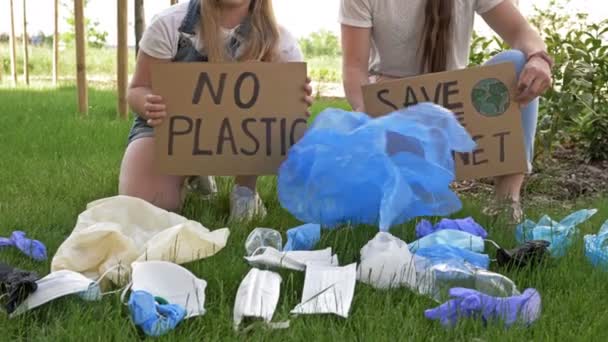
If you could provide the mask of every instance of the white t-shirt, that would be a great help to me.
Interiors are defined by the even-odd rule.
[[[163,11],[154,17],[151,23],[145,31],[139,45],[141,50],[148,55],[160,59],[172,59],[177,52],[179,39],[179,28],[188,11],[188,2],[184,2],[173,6]],[[302,54],[298,44],[292,34],[282,27],[280,27],[279,52],[279,61],[284,62],[299,62],[303,60]],[[196,25],[195,35],[190,37],[195,46],[199,52],[203,50],[203,46],[199,39],[200,25]],[[224,29],[223,32],[227,41],[235,30]]]
[[[424,22],[426,0],[341,0],[339,19],[340,23],[349,26],[372,29],[372,45],[370,59],[370,74],[398,77],[414,76],[420,74],[420,64],[418,56],[418,50]],[[452,70],[465,68],[468,64],[470,46],[474,25],[475,13],[482,14],[492,9],[504,0],[443,0],[454,1],[453,38],[453,46],[448,57],[448,70]]]

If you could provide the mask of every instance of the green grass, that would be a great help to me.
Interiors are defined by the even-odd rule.
[[[291,328],[279,332],[259,328],[243,335],[236,335],[232,328],[232,309],[237,288],[249,268],[242,258],[244,251],[243,243],[249,231],[256,226],[273,227],[283,231],[299,223],[279,207],[276,196],[276,186],[273,178],[264,178],[259,189],[271,213],[266,219],[244,225],[227,223],[229,180],[221,179],[221,196],[209,203],[190,198],[183,214],[213,229],[230,226],[231,234],[227,247],[214,257],[185,266],[209,283],[206,293],[206,316],[186,321],[162,340],[273,340],[328,341],[343,340],[388,341],[404,340],[467,341],[522,340],[542,341],[607,341],[608,305],[608,274],[592,268],[585,259],[580,235],[564,259],[549,261],[543,268],[518,272],[499,270],[514,280],[521,290],[532,286],[540,291],[543,301],[542,318],[530,329],[516,328],[507,330],[495,325],[485,327],[478,321],[469,320],[451,330],[444,329],[436,322],[427,321],[422,313],[437,304],[406,290],[378,291],[358,283],[350,317],[346,320],[331,316],[290,317],[289,312],[300,300],[304,274],[293,272],[283,272],[282,292],[275,320],[291,319]],[[91,114],[84,118],[76,114],[75,91],[70,87],[61,89],[13,90],[0,88],[0,236],[5,236],[20,228],[46,243],[51,256],[72,230],[78,215],[89,201],[116,194],[118,171],[130,124],[116,119],[114,94],[110,91],[91,90]],[[73,297],[60,299],[12,321],[0,313],[0,341],[103,341],[138,340],[140,335],[129,319],[128,309],[120,303],[119,295],[110,295],[99,302],[89,303]],[[332,246],[338,254],[342,265],[357,261],[360,247],[375,234],[376,228],[361,227],[354,230],[344,229],[323,234],[320,246]],[[509,247],[514,245],[513,233],[501,222],[495,222],[480,214],[482,204],[465,198],[465,208],[455,216],[472,215],[488,228],[493,239]],[[608,200],[580,200],[572,204],[575,209],[595,207],[601,210],[593,219],[581,226],[583,233],[595,232],[608,216]],[[50,262],[36,263],[12,250],[1,250],[0,260],[21,268],[38,271],[40,275],[48,274]],[[566,213],[562,206],[529,208],[527,214],[534,219],[544,212],[561,218]],[[393,233],[409,242],[414,238],[414,223],[395,228]],[[321,102],[314,109],[315,113],[328,104]],[[345,106],[344,102],[334,101],[331,105]]]

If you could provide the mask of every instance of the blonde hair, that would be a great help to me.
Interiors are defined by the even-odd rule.
[[[247,31],[246,40],[241,48],[241,52],[237,60],[240,61],[259,61],[270,62],[276,60],[279,38],[279,30],[272,4],[272,0],[251,0],[250,15],[249,21],[251,26]],[[222,9],[219,0],[201,0],[201,36],[210,62],[221,62],[233,60],[227,53],[226,45],[220,34],[220,17]]]

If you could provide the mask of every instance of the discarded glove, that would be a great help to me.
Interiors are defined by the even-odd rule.
[[[541,298],[538,292],[534,289],[526,289],[522,295],[505,298],[492,297],[473,290],[461,288],[454,288],[449,291],[452,299],[436,308],[425,311],[425,315],[428,319],[435,320],[440,320],[441,324],[445,326],[454,326],[460,318],[477,317],[481,317],[485,323],[492,320],[502,320],[507,328],[519,322],[527,326],[531,324],[539,318],[541,311]]]
[[[416,226],[416,235],[418,239],[437,231],[442,230],[457,230],[464,231],[482,238],[486,239],[488,234],[484,228],[475,221],[472,217],[470,217],[463,219],[443,219],[434,226],[427,220],[421,220]]]
[[[459,230],[440,230],[423,237],[409,244],[410,250],[414,253],[416,253],[418,249],[435,246],[436,245],[447,245],[469,250],[475,252],[484,252],[484,241],[481,237]]]
[[[586,256],[593,266],[602,268],[608,272],[608,221],[606,221],[601,228],[597,235],[587,235],[584,237],[585,245],[585,252]]]
[[[184,318],[186,314],[186,310],[182,306],[171,304],[159,304],[152,295],[144,291],[134,291],[131,294],[128,304],[133,322],[136,326],[140,327],[145,334],[149,336],[160,336],[165,334],[174,329]]]
[[[560,257],[564,255],[571,244],[573,236],[577,233],[576,226],[584,222],[597,213],[597,209],[585,209],[576,212],[568,216],[559,222],[554,221],[547,215],[543,216],[537,223],[527,220],[518,226],[516,232],[516,238],[519,243],[534,240],[544,240],[550,242],[549,250],[554,257]]]
[[[33,240],[26,237],[26,233],[20,231],[16,231],[12,233],[11,238],[4,238],[0,237],[0,248],[3,247],[13,246],[17,248],[24,254],[32,258],[37,261],[43,261],[47,259],[47,254],[45,245],[41,242],[37,240]]]
[[[283,249],[285,251],[309,250],[313,249],[320,239],[321,230],[320,225],[316,224],[306,224],[287,230],[287,236],[288,240]]]
[[[426,258],[432,264],[439,264],[447,262],[449,260],[459,260],[473,265],[479,268],[488,269],[490,260],[488,255],[473,252],[467,249],[447,245],[439,244],[423,248],[421,248],[416,251],[416,255]]]
[[[349,112],[337,109],[327,109],[318,116],[302,139],[290,149],[288,157],[279,170],[278,189],[280,204],[301,221],[320,224],[331,227],[344,223],[379,225],[380,231],[387,231],[391,226],[403,223],[417,216],[446,216],[460,209],[461,203],[457,195],[449,189],[449,185],[455,178],[452,152],[470,152],[476,144],[450,111],[436,105],[424,103],[377,118],[372,118],[362,113]]]
[[[36,273],[22,270],[0,263],[0,298],[2,298],[2,305],[8,314],[13,313],[18,306],[32,293],[36,291],[37,287],[37,283],[36,282],[39,278]]]
[[[253,255],[253,253],[261,247],[271,247],[279,251],[281,251],[283,247],[282,244],[282,238],[281,233],[273,229],[267,228],[255,228],[248,236],[245,243],[246,255],[249,256]]]
[[[548,241],[542,240],[533,240],[526,242],[522,245],[510,250],[506,250],[496,244],[497,249],[496,258],[497,264],[502,267],[510,267],[521,268],[538,265],[549,252],[548,248],[550,244]],[[494,244],[494,242],[489,240],[485,240]]]

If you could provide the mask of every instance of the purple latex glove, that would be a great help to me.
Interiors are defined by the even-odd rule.
[[[484,228],[475,221],[472,217],[469,217],[464,219],[443,219],[434,226],[428,220],[423,220],[418,223],[416,227],[416,234],[418,239],[440,230],[460,230],[480,237],[486,239],[488,234]]]
[[[477,317],[481,316],[485,322],[492,320],[498,319],[503,321],[507,328],[518,322],[529,325],[539,318],[541,310],[541,298],[538,292],[534,289],[526,289],[522,295],[503,298],[489,296],[472,289],[458,288],[452,288],[449,293],[452,299],[441,305],[433,309],[426,310],[425,315],[428,319],[435,320],[440,320],[441,324],[445,326],[454,326],[460,317]]]
[[[38,261],[43,261],[47,259],[47,254],[45,245],[41,242],[37,240],[33,240],[26,237],[26,233],[19,231],[14,231],[11,236],[10,239],[6,238],[0,238],[0,247],[13,246],[17,248],[23,253]]]

